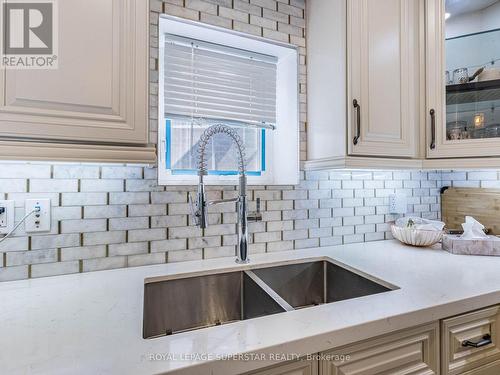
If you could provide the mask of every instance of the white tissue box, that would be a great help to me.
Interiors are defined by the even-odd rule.
[[[454,235],[444,234],[442,240],[442,248],[447,251],[454,254],[467,255],[500,256],[500,238],[493,236],[487,236],[487,238],[481,239],[461,239],[459,235]]]

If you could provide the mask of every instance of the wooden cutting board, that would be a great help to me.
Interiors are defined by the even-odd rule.
[[[465,216],[472,216],[490,230],[489,234],[500,235],[500,189],[468,188],[443,188],[441,191],[441,217],[443,222],[445,222],[448,229],[462,229],[461,225],[465,220]]]

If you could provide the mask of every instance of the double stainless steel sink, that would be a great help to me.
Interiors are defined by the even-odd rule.
[[[143,338],[151,338],[243,320],[290,311],[297,309],[385,292],[398,288],[356,270],[335,264],[326,260],[312,261],[251,269],[239,271],[164,280],[157,278],[145,280],[143,326]]]

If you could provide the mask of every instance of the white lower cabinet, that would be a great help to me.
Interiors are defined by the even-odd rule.
[[[438,374],[439,350],[438,340],[439,334],[437,322],[412,329],[403,331],[369,340],[359,343],[335,349],[326,353],[332,356],[338,356],[342,358],[323,361],[320,365],[320,375],[347,375],[404,374]]]
[[[441,323],[441,354],[442,374],[447,375],[469,374],[480,375],[496,375],[500,374],[500,350],[498,341],[498,337],[500,333],[500,305],[472,312],[443,320]]]
[[[438,322],[386,335],[354,344],[330,350],[319,354],[320,361],[299,361],[280,365],[257,372],[251,373],[257,375],[366,375],[388,374],[423,375],[438,374],[439,362],[439,327]]]
[[[301,361],[291,362],[251,373],[257,375],[429,375],[433,374],[450,375],[500,375],[500,305],[490,307],[448,318],[441,321],[419,326],[344,346],[320,353],[318,361]]]

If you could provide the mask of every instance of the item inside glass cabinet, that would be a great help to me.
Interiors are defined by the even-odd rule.
[[[446,137],[448,141],[479,139],[500,137],[500,0],[445,0],[445,11],[448,15],[445,21],[445,47],[446,65],[444,75],[446,86]]]

